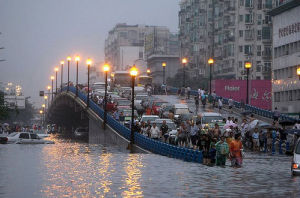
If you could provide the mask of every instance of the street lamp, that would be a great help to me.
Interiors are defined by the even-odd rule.
[[[57,74],[59,70],[58,66],[57,68],[56,66],[54,70],[55,70],[55,76],[56,74],[55,80],[56,78],[56,84],[55,82],[56,86],[56,93],[55,91],[56,95],[58,91],[57,86]]]
[[[53,86],[54,76],[51,76],[51,80],[52,84],[51,89],[52,87],[52,92],[51,95],[52,93],[51,100],[52,103],[53,99]]]
[[[209,58],[208,61],[208,63],[210,67],[210,92],[209,92],[211,96],[212,90],[211,88],[213,87],[211,87],[212,75],[212,67],[214,63],[214,59],[213,58]]]
[[[81,57],[77,56],[75,57],[76,65],[76,96],[78,96],[78,65],[80,58]]]
[[[183,87],[185,87],[185,68],[188,61],[187,58],[182,58],[183,72]]]
[[[245,62],[245,68],[247,72],[247,89],[246,100],[246,104],[250,103],[249,102],[249,70],[250,70],[252,66],[251,62]]]
[[[87,89],[88,87],[87,94],[87,107],[89,107],[89,85],[90,71],[90,67],[92,62],[91,59],[87,59],[86,63],[88,68],[88,85]]]
[[[45,104],[47,104],[47,102],[48,96],[46,95],[45,94],[44,99]],[[48,107],[49,105],[49,100],[48,102]]]
[[[165,63],[167,62],[163,62],[162,64],[163,70],[163,85],[165,85],[165,68],[167,64]]]
[[[132,99],[131,106],[132,110],[131,114],[132,112],[131,119],[131,130],[130,143],[131,147],[134,143],[134,95],[135,79],[136,75],[137,77],[138,71],[135,65],[133,65],[133,66],[130,70],[130,74],[132,78],[132,94],[131,92]]]
[[[151,70],[149,69],[147,69],[147,75],[150,76]]]
[[[300,79],[300,67],[298,67],[297,70],[297,74],[299,77],[299,81]]]
[[[71,57],[69,56],[67,57],[68,67],[68,75],[67,76],[68,78],[67,91],[69,91],[69,75],[70,65]]]
[[[48,107],[49,109],[50,96],[50,94],[51,86],[47,86],[49,99],[48,100]],[[47,98],[48,98],[48,97],[47,96]]]
[[[105,72],[105,88],[104,103],[104,117],[103,128],[105,129],[107,121],[107,82],[108,72],[110,68],[111,67],[107,64],[106,63],[103,67],[103,71]]]
[[[63,71],[64,61],[62,61],[60,62],[61,66],[61,90],[62,92],[63,84]]]

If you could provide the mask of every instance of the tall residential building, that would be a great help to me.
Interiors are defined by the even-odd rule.
[[[147,64],[148,69],[150,69],[152,78],[153,78],[153,83],[158,85],[163,84],[163,70],[162,63],[166,63],[165,70],[165,83],[168,77],[172,77],[176,74],[178,69],[180,65],[179,56],[179,50],[178,35],[171,33],[167,27],[159,27],[155,26],[153,27],[149,27],[145,34],[145,57]]]
[[[110,63],[113,67],[113,70],[125,70],[132,66],[136,61],[140,60],[144,60],[144,43],[145,33],[150,26],[138,25],[127,25],[126,23],[122,23],[116,25],[109,33],[108,37],[105,41],[105,61]],[[138,68],[144,70],[147,68]]]
[[[272,71],[273,77],[272,81],[273,103],[273,110],[276,106],[280,112],[300,115],[300,81],[297,75],[297,69],[300,68],[299,64],[300,60],[300,20],[299,16],[300,8],[300,0],[292,0],[290,1],[286,1],[279,4],[275,4],[276,7],[270,12],[273,17],[273,66]]]
[[[272,7],[272,0],[224,0],[220,1],[216,0],[182,0],[180,4],[181,9],[179,13],[180,43],[181,41],[181,56],[187,56],[189,59],[189,69],[198,71],[198,74],[208,76],[208,66],[207,61],[210,56],[216,60],[213,66],[214,78],[223,79],[244,79],[246,75],[244,67],[245,62],[252,62],[251,79],[271,79],[271,21],[268,13]]]

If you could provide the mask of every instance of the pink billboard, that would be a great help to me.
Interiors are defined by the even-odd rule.
[[[268,110],[271,110],[272,106],[271,89],[271,81],[269,80],[249,80],[249,104],[256,107]],[[226,98],[230,98],[230,97],[234,100],[240,102],[242,101],[246,102],[247,82],[246,80],[214,80],[214,81],[212,86],[214,91],[215,90],[217,95]]]

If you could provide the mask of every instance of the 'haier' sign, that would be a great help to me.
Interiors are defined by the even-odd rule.
[[[257,107],[270,110],[272,105],[271,92],[271,81],[269,80],[250,80],[249,83],[249,96],[250,104]],[[247,81],[245,80],[215,80],[213,84],[214,84],[214,91],[215,89],[217,95],[226,98],[231,98],[239,102],[244,101],[245,103],[246,99]]]

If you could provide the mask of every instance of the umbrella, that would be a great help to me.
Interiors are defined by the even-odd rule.
[[[300,129],[289,129],[284,131],[286,132],[284,133],[292,134],[296,134],[300,136]]]
[[[257,126],[258,122],[258,120],[253,120],[249,125],[249,129],[253,129]]]
[[[285,120],[283,120],[279,122],[280,125],[285,126],[290,126],[295,124],[295,121]]]

